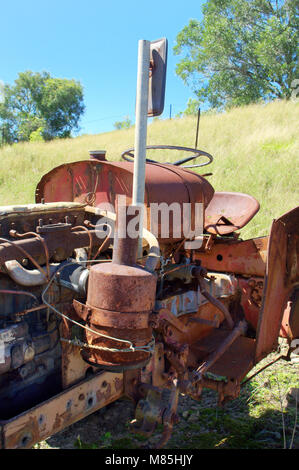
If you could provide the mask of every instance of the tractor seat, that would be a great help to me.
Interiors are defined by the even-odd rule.
[[[259,202],[253,197],[244,193],[230,192],[215,192],[213,197],[205,211],[205,223],[204,227],[205,231],[211,234],[224,235],[228,235],[245,226],[254,216],[259,210],[260,206]]]

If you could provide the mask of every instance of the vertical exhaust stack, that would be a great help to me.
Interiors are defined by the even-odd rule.
[[[132,198],[132,204],[141,208],[140,221],[140,232],[142,234],[145,184],[146,154],[147,126],[147,117],[160,116],[163,112],[164,108],[167,60],[167,39],[163,38],[152,42],[144,40],[139,40],[138,51],[138,66],[137,79],[136,102],[135,137],[135,151]],[[139,255],[141,255],[142,247],[142,241],[140,236],[139,243]]]
[[[90,329],[85,331],[86,340],[90,348],[83,350],[82,357],[91,364],[113,371],[117,371],[141,367],[148,362],[151,356],[152,340],[152,330],[149,326],[149,316],[154,306],[156,291],[156,275],[137,265],[137,255],[141,256],[145,184],[147,117],[159,115],[163,112],[164,104],[167,52],[167,40],[163,39],[151,42],[140,39],[138,47],[138,63],[136,105],[135,140],[135,154],[132,199],[133,208],[139,212],[139,229],[136,236],[130,236],[127,229],[134,216],[128,216],[128,208],[118,207],[116,234],[114,241],[113,258],[111,263],[96,265],[92,266],[90,270],[86,307],[87,311],[86,322]],[[130,213],[135,211],[130,207]],[[91,158],[97,158],[96,154]]]
[[[134,215],[128,215],[128,207],[123,206],[118,208],[118,212],[115,225],[115,231],[113,247],[113,253],[112,262],[119,265],[135,266],[137,262],[138,242],[138,237],[132,237],[128,236],[128,227],[131,221],[136,217],[135,214],[136,210],[140,214],[140,209],[136,206],[130,206],[130,211]],[[139,222],[137,228],[139,233]]]
[[[143,215],[145,184],[146,147],[147,133],[148,98],[149,94],[149,78],[150,56],[150,41],[140,40],[138,50],[138,66],[137,79],[136,102],[135,137],[135,154],[133,180],[132,204],[140,207],[140,230],[142,234],[143,220]],[[142,247],[142,238],[139,236],[139,245],[138,249],[139,255],[141,255]]]

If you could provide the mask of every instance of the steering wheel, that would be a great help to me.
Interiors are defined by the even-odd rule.
[[[201,150],[196,149],[192,148],[178,146],[164,145],[151,145],[146,147],[146,149],[174,150],[181,151],[193,152],[193,155],[177,161],[173,163],[172,161],[167,163],[176,166],[181,166],[184,168],[193,168],[202,167],[212,163],[213,157],[208,153]],[[130,148],[122,153],[121,156],[126,161],[130,162],[134,161],[134,148]],[[184,165],[184,164],[201,156],[205,157],[209,160],[200,164]],[[159,162],[146,158],[146,162],[153,163],[159,163]]]

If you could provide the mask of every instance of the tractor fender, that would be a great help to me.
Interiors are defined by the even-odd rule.
[[[267,257],[265,279],[261,311],[260,310],[257,332],[256,363],[272,351],[276,349],[278,345],[278,339],[282,331],[284,336],[288,337],[289,341],[299,335],[299,314],[298,309],[299,271],[299,206],[273,221],[270,232]]]

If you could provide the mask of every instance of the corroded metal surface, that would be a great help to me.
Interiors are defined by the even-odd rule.
[[[287,307],[287,303],[291,296],[294,289],[299,283],[299,206],[275,220],[272,225],[269,242],[267,265],[263,295],[263,302],[258,327],[256,357],[258,361],[264,356],[276,348],[278,343],[278,337],[284,311]]]
[[[140,208],[133,206],[128,207],[124,206],[125,207],[117,207],[117,212],[113,248],[113,255],[112,262],[116,264],[123,265],[132,266],[136,264],[137,259],[139,235],[140,231],[140,225],[139,221],[140,215]],[[135,217],[139,220],[134,225],[135,232],[135,237],[129,236],[128,231],[129,224],[134,221]],[[128,209],[131,209],[131,214],[128,214]]]
[[[148,327],[149,316],[152,310],[133,312],[124,312],[101,309],[83,304],[74,299],[73,304],[77,314],[82,320],[86,321],[92,313],[93,323],[96,325],[105,327],[123,329],[121,328],[130,329],[144,329]]]
[[[60,331],[62,340],[61,343],[62,356],[61,361],[61,376],[63,389],[67,389],[71,386],[79,382],[90,374],[97,372],[99,371],[95,368],[94,368],[84,361],[81,355],[81,348],[71,343],[63,340],[72,340],[75,335],[78,334],[78,327],[77,330],[73,323],[65,319],[63,319],[61,323]],[[73,317],[79,320],[74,314],[73,310],[70,305],[68,308],[63,309],[64,313]]]
[[[238,325],[234,327],[234,328],[226,337],[221,343],[218,348],[211,353],[197,369],[195,373],[202,377],[207,371],[211,369],[214,364],[220,359],[229,348],[236,340],[236,339],[245,334],[247,327],[247,323],[244,321],[240,321]]]
[[[194,252],[194,260],[200,260],[203,266],[210,271],[228,272],[238,274],[256,276],[264,276],[266,267],[268,241],[268,237],[263,237],[244,241],[232,240],[224,240],[215,242],[210,248],[203,251]]]
[[[151,317],[151,321],[155,325],[154,327],[157,331],[162,333],[165,344],[172,344],[170,345],[179,344],[192,344],[198,339],[207,336],[214,328],[212,323],[216,318],[221,323],[224,318],[223,314],[215,307],[207,303],[207,304],[202,305],[200,309],[192,315],[193,322],[188,314],[180,316],[179,319],[167,308],[163,308],[156,314]],[[199,320],[198,322],[193,320]]]
[[[94,307],[112,311],[133,312],[152,310],[154,303],[153,290],[155,293],[156,281],[156,276],[150,273],[141,267],[133,266],[124,266],[111,263],[106,263],[93,266],[90,270],[88,295],[87,296],[87,305]]]
[[[10,420],[0,422],[2,437],[2,448],[12,449],[21,448],[30,448],[36,443],[60,431],[71,424],[85,417],[119,398],[123,395],[123,375],[114,373],[102,372],[94,377],[79,384],[56,396],[28,411]]]
[[[293,339],[299,338],[299,285],[297,290],[295,289],[290,298],[284,311],[280,332],[280,336],[288,338],[290,344]]]
[[[133,169],[133,163],[125,162],[110,162],[82,161],[61,165],[44,176],[39,183],[36,190],[36,201],[40,202],[43,198],[46,202],[65,201],[72,201],[90,204],[96,206],[106,203],[116,205],[117,195],[125,195],[127,199],[127,205],[131,204],[132,199]],[[213,197],[214,191],[209,182],[199,175],[190,171],[167,164],[147,163],[146,168],[145,191],[145,204],[148,215],[148,229],[150,229],[150,211],[149,206],[151,202],[164,203],[169,206],[175,202],[179,204],[181,211],[181,222],[183,227],[183,213],[182,209],[184,203],[191,203],[191,223],[194,227],[195,217],[195,203],[203,203],[206,207]],[[176,228],[172,219],[172,213],[170,213],[170,220],[168,241],[173,240],[173,233]],[[158,239],[161,234],[161,227],[159,223],[158,230]]]
[[[213,197],[206,209],[205,214],[205,230],[210,233],[221,235],[229,234],[244,227],[254,216],[258,211],[260,207],[259,202],[253,197],[244,193],[230,192],[215,192]]]
[[[140,267],[120,265],[113,263],[93,266],[90,271],[89,285],[86,306],[90,309],[87,324],[100,334],[120,339],[116,340],[103,337],[89,331],[86,332],[87,343],[93,346],[115,349],[119,351],[110,351],[91,349],[83,352],[83,357],[92,363],[109,367],[132,367],[149,359],[149,353],[144,351],[121,352],[123,349],[127,349],[130,341],[134,346],[141,347],[147,345],[151,340],[152,334],[148,322],[148,316],[153,307],[156,285],[156,277]],[[117,317],[121,317],[120,322]]]
[[[245,317],[249,324],[256,330],[257,328],[262,299],[263,290],[264,284],[263,278],[256,277],[244,278],[239,277],[238,282],[241,293],[241,298],[240,302],[243,309]]]
[[[85,331],[88,346],[82,353],[82,357],[90,363],[100,366],[108,367],[113,370],[121,368],[125,369],[137,367],[150,359],[150,352],[148,346],[152,339],[152,331],[149,325],[148,318],[154,306],[156,287],[156,275],[149,272],[136,264],[138,243],[138,237],[131,238],[127,232],[130,222],[135,216],[128,215],[127,208],[118,207],[118,212],[116,226],[116,234],[112,262],[102,265],[92,266],[90,270],[86,305],[80,306],[79,302],[74,302],[77,314],[84,320],[90,329]],[[124,217],[120,216],[125,208]]]
[[[72,255],[75,249],[83,247],[89,246],[91,239],[93,246],[99,246],[102,244],[102,240],[98,238],[94,230],[84,231],[71,231],[69,226],[67,230],[62,231],[55,230],[44,233],[42,239],[46,242],[49,255],[55,261],[61,261]],[[45,263],[46,260],[44,252],[41,248],[41,242],[33,237],[26,239],[3,242],[0,247],[0,263],[3,264],[7,261],[13,260],[22,261],[26,256],[26,252],[24,255],[24,250],[31,256]]]

